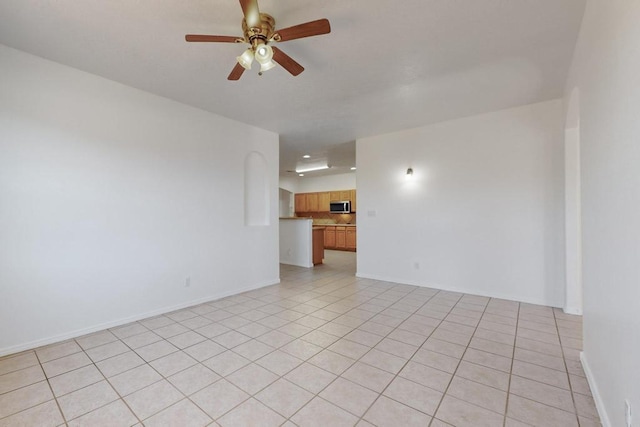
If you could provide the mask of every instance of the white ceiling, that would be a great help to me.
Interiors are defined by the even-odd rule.
[[[586,0],[259,0],[260,10],[275,16],[277,29],[321,18],[330,19],[332,34],[282,43],[278,46],[307,69],[295,78],[279,67],[259,77],[255,70],[245,73],[238,83],[226,80],[243,45],[184,42],[185,33],[241,35],[242,12],[238,0],[1,0],[0,5],[0,43],[116,81],[281,134],[281,171],[295,169],[296,160],[307,151],[316,158],[332,156],[333,172],[346,172],[355,159],[355,139],[455,118],[561,97]]]

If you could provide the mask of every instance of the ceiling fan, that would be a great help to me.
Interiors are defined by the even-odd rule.
[[[237,57],[237,63],[228,77],[228,80],[239,80],[246,69],[250,69],[254,59],[261,65],[259,75],[279,64],[295,77],[305,70],[302,66],[278,48],[272,45],[273,42],[281,42],[330,33],[330,22],[326,19],[321,19],[278,30],[275,29],[275,19],[268,14],[259,12],[257,0],[239,0],[244,14],[242,25],[244,37],[187,34],[185,38],[187,42],[211,42],[234,43],[246,43],[251,46],[241,55]]]

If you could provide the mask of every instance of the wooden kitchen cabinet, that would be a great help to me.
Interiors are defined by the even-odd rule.
[[[336,239],[336,248],[341,249],[346,249],[346,228],[348,227],[341,226],[337,226],[335,227]]]
[[[339,201],[351,201],[351,211],[356,213],[356,189],[344,190],[327,192],[305,193],[301,193],[295,194],[295,213],[324,213],[330,211],[330,202]]]
[[[324,236],[324,244],[325,248],[335,248],[336,246],[336,227],[334,226],[327,226],[325,227]]]
[[[318,201],[318,212],[329,212],[330,210],[330,203],[331,199],[330,196],[330,192],[320,192],[322,193],[317,193],[319,194]]]
[[[307,195],[304,193],[298,193],[300,194],[295,194],[295,202],[294,200],[295,206],[295,212],[308,212],[307,207]]]
[[[329,225],[325,226],[324,235],[324,245],[325,249],[333,249],[351,251],[356,251],[357,247],[357,241],[356,226],[335,226]]]
[[[318,193],[307,193],[306,196],[306,205],[307,211],[305,212],[319,212],[318,197]]]
[[[319,227],[314,227],[312,230],[312,260],[314,265],[322,264],[324,257],[324,230]]]
[[[351,250],[356,250],[356,244],[357,240],[356,229],[355,227],[347,227],[346,230],[346,249]]]

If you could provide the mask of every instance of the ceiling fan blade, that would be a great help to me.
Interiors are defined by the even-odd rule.
[[[225,36],[211,35],[201,35],[187,34],[184,39],[188,42],[212,42],[231,43],[235,43],[241,41],[243,41],[242,37]]]
[[[289,56],[276,47],[272,47],[273,51],[273,60],[279,64],[294,76],[298,75],[304,71],[304,67],[303,67]]]
[[[278,41],[286,41],[330,33],[331,30],[329,21],[326,19],[322,19],[313,21],[301,24],[276,31],[276,34],[280,36]]]
[[[240,0],[240,4],[242,8],[248,27],[250,28],[259,26],[260,22],[260,14],[258,6],[257,0]]]
[[[236,81],[240,79],[245,70],[244,66],[243,68],[239,63],[236,63],[236,64],[232,71],[228,76],[228,80]]]

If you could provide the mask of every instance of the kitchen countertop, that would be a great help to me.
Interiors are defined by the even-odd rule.
[[[354,224],[313,224],[313,227],[337,227],[335,226],[344,227],[355,227],[358,225]],[[310,217],[281,217],[278,219],[283,220],[311,220],[314,218]]]

